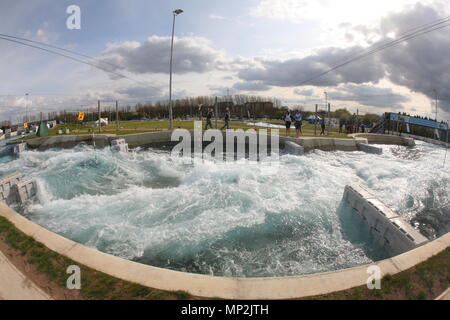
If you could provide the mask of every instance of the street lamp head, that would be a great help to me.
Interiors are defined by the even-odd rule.
[[[175,15],[178,15],[184,12],[184,11],[180,9],[177,9],[173,11],[174,16]]]

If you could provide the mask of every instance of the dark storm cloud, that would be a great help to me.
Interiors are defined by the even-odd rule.
[[[369,85],[360,85],[348,84],[340,86],[337,90],[329,92],[328,96],[330,100],[349,101],[357,102],[363,105],[372,106],[383,108],[396,109],[402,109],[401,103],[408,102],[410,99],[406,96],[394,93],[391,88],[380,88]]]
[[[303,84],[318,86],[337,86],[343,84],[352,84],[377,83],[385,77],[395,84],[407,87],[413,92],[422,93],[431,99],[435,97],[433,89],[437,90],[440,102],[440,108],[445,111],[450,112],[450,55],[450,27],[432,32],[362,59],[342,67],[317,79]],[[294,87],[307,80],[363,52],[364,48],[359,46],[354,46],[349,48],[337,48],[333,47],[322,49],[314,54],[300,59],[278,60],[260,60],[261,66],[241,69],[238,74],[239,78],[246,81],[259,81],[265,85],[287,87]],[[381,38],[375,46],[392,41],[388,36],[393,33],[398,37],[414,28],[437,20],[444,17],[444,13],[440,13],[433,7],[418,3],[403,12],[392,14],[384,18],[377,29]],[[376,29],[357,26],[359,32],[370,34]],[[378,105],[380,101],[375,101],[370,105]],[[350,27],[345,24],[340,27]]]
[[[349,57],[361,53],[364,48],[357,46],[349,48],[330,48],[319,50],[316,54],[300,59],[292,59],[284,61],[266,60],[261,60],[262,68],[242,69],[238,74],[241,79],[248,81],[261,81],[267,85],[287,87],[297,85],[319,74],[344,61]],[[379,63],[377,56],[372,56],[362,61],[358,61],[336,71],[328,74],[318,79],[307,82],[303,85],[328,86],[335,86],[341,83],[346,83],[350,82],[357,83],[376,82],[384,76],[384,69]]]
[[[131,88],[121,89],[117,91],[117,92],[121,94],[125,94],[132,98],[151,98],[158,97],[162,96],[162,90],[157,88],[141,87],[129,87]]]
[[[260,82],[239,82],[233,85],[234,90],[235,89],[243,91],[266,91],[270,90],[270,87]]]
[[[424,94],[433,100],[435,96],[434,89],[437,90],[442,110],[450,111],[450,93],[448,89],[450,86],[450,28],[446,28],[429,33],[425,36],[419,37],[410,41],[406,42],[399,46],[388,49],[381,56],[381,60],[385,67],[389,78],[393,83],[407,87],[413,91]],[[417,3],[413,10],[390,16],[382,21],[381,28],[384,33],[394,32],[397,34],[401,34],[415,26],[431,22],[443,17],[434,9]]]

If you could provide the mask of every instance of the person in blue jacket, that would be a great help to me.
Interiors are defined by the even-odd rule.
[[[300,112],[298,111],[297,111],[294,117],[296,132],[296,137],[299,138],[301,136],[302,132],[302,116]]]

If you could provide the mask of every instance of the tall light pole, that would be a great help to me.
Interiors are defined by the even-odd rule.
[[[436,121],[437,123],[438,111],[438,94],[436,89],[433,89],[433,90],[435,93],[436,102],[435,106],[436,110],[435,112],[436,116]]]
[[[25,121],[26,123],[30,122],[28,120],[28,99],[29,95],[28,93],[24,94],[26,95],[26,117]]]
[[[328,135],[329,133],[330,117],[330,113],[328,105],[328,94],[325,90],[324,94],[325,96],[325,107],[328,112],[327,113],[328,120],[328,124],[326,124]]]
[[[172,81],[173,61],[173,52],[174,38],[175,24],[175,20],[176,16],[184,12],[180,9],[176,9],[178,10],[173,11],[173,21],[172,36],[171,43],[170,64],[170,75],[169,96],[169,130],[173,130],[173,114],[172,95]]]

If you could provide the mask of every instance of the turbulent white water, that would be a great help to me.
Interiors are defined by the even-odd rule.
[[[384,154],[380,156],[356,152],[328,152],[316,151],[306,156],[282,156],[279,170],[274,170],[262,165],[250,165],[244,162],[224,163],[207,162],[193,165],[171,158],[169,153],[155,150],[138,150],[131,153],[118,155],[107,149],[93,151],[91,147],[80,146],[71,150],[27,151],[14,161],[0,159],[0,177],[19,170],[25,177],[36,178],[39,185],[39,201],[24,209],[23,214],[33,221],[55,232],[81,243],[121,257],[157,266],[191,272],[229,276],[273,276],[296,275],[340,269],[366,263],[386,257],[384,252],[374,244],[357,222],[349,218],[348,208],[340,206],[345,184],[359,183],[365,186],[412,223],[420,224],[421,230],[431,237],[450,231],[450,170],[443,168],[444,149],[419,142],[414,149],[394,146],[382,146]]]

